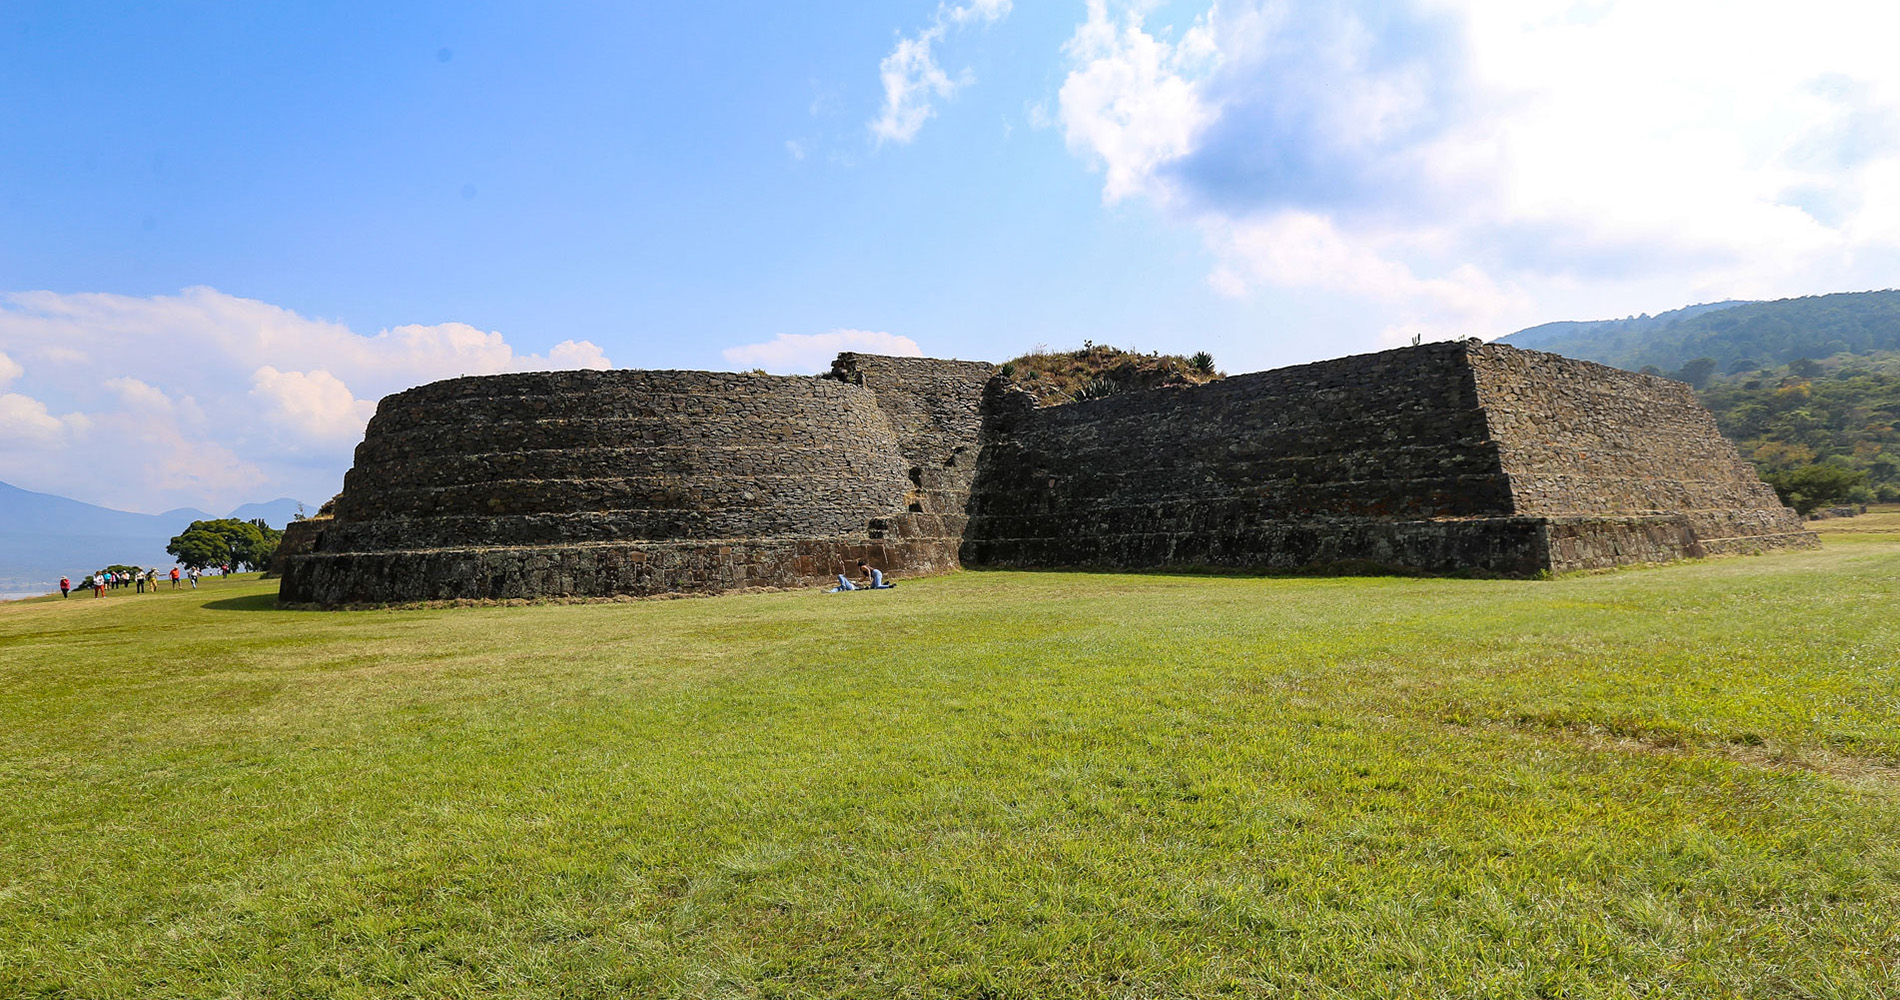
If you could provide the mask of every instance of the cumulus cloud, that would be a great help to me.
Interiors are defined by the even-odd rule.
[[[37,291],[0,296],[0,360],[0,376],[13,371],[13,391],[0,398],[0,480],[110,505],[148,510],[188,504],[215,510],[284,493],[319,502],[336,489],[353,447],[380,396],[425,382],[461,375],[557,368],[607,368],[610,364],[598,346],[584,341],[563,341],[543,356],[518,352],[501,334],[458,323],[401,326],[369,335],[262,302],[195,287],[175,296],[65,295]]]
[[[24,451],[34,448],[56,446],[65,442],[72,423],[53,416],[44,403],[30,397],[14,393],[0,394],[0,454]]]
[[[1794,15],[1766,0],[1360,0],[1222,0],[1177,29],[1148,23],[1150,4],[1093,0],[1068,44],[1059,120],[1070,147],[1101,169],[1106,202],[1142,197],[1201,233],[1219,261],[1209,282],[1237,296],[1261,286],[1332,289],[1385,302],[1397,330],[1448,324],[1486,333],[1553,299],[1585,300],[1667,287],[1665,305],[1697,297],[1756,296],[1874,285],[1900,248],[1900,66],[1881,41],[1900,28],[1900,8],[1822,0]]]
[[[353,443],[373,414],[375,403],[355,398],[348,385],[329,371],[320,369],[312,372],[282,371],[267,365],[254,372],[250,395],[259,402],[264,419],[282,426],[295,427],[316,441]]]
[[[1111,203],[1141,193],[1165,199],[1170,192],[1152,182],[1157,168],[1188,154],[1216,115],[1202,95],[1195,76],[1218,66],[1217,50],[1207,17],[1197,22],[1180,43],[1168,43],[1146,32],[1140,9],[1129,10],[1119,18],[1112,16],[1105,0],[1089,0],[1088,18],[1064,48],[1076,65],[1059,93],[1060,116],[1069,148],[1093,155],[1107,171],[1103,197]]]
[[[912,37],[900,36],[892,52],[880,64],[880,78],[885,96],[879,115],[868,125],[879,146],[886,142],[907,143],[914,139],[927,120],[935,114],[934,100],[950,97],[968,79],[954,80],[937,63],[934,50],[950,30],[970,25],[989,26],[1010,14],[1012,0],[973,0],[964,4],[939,3],[930,26]]]
[[[138,379],[129,377],[120,377],[105,380],[103,386],[117,395],[125,408],[136,412],[155,415],[171,413],[174,409],[173,401],[162,391]]]
[[[1211,214],[1201,219],[1202,236],[1221,261],[1208,281],[1221,294],[1240,298],[1257,285],[1316,289],[1399,306],[1403,315],[1379,332],[1381,341],[1389,345],[1416,334],[1431,340],[1461,338],[1481,329],[1498,316],[1527,313],[1531,305],[1522,289],[1500,286],[1488,273],[1471,264],[1460,265],[1436,275],[1422,276],[1407,262],[1382,255],[1378,246],[1346,234],[1327,216],[1310,212],[1286,211],[1238,220]]]
[[[527,362],[548,370],[587,369],[596,370],[606,370],[612,367],[602,348],[588,341],[570,340],[563,341],[551,348],[544,364],[531,355],[516,364]],[[518,368],[516,370],[533,370],[533,368]]]
[[[785,374],[818,372],[828,369],[835,355],[846,351],[883,355],[917,357],[923,355],[919,345],[909,338],[884,332],[842,329],[820,334],[778,334],[772,341],[726,348],[721,352],[727,361],[739,367],[764,369],[771,372]]]
[[[15,379],[24,374],[24,369],[5,354],[0,352],[0,387],[4,387]]]

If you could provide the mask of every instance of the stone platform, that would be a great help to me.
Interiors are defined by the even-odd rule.
[[[430,600],[646,595],[819,585],[863,559],[895,575],[923,575],[969,566],[1127,568],[1205,566],[1275,569],[1342,563],[1524,575],[1817,544],[1722,437],[1687,385],[1536,352],[1465,342],[1434,344],[1054,407],[1039,407],[984,363],[842,354],[829,374],[812,378],[697,372],[561,372],[452,379],[393,395],[380,403],[330,518],[303,526],[282,557],[284,603],[321,606]]]

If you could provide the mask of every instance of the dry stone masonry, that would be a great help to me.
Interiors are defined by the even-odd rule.
[[[1686,385],[1583,362],[1477,341],[1416,347],[1054,407],[1038,407],[983,363],[844,354],[819,378],[660,371],[560,372],[451,379],[386,397],[370,424],[331,518],[306,523],[281,560],[283,602],[325,606],[429,600],[704,593],[819,584],[863,559],[903,577],[965,566],[1112,567],[1221,566],[1276,569],[1339,563],[1528,574],[1816,544],[1723,438]]]

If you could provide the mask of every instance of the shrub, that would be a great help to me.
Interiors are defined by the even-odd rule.
[[[1850,500],[1863,485],[1868,473],[1833,464],[1817,463],[1783,471],[1768,472],[1762,479],[1775,490],[1782,501],[1804,516],[1821,507]]]

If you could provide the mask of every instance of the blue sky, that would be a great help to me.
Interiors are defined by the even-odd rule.
[[[1570,0],[910,2],[799,4],[102,4],[15,2],[0,7],[0,480],[131,509],[221,506],[286,493],[317,501],[334,491],[376,398],[414,383],[469,372],[560,366],[816,369],[840,347],[1002,360],[1040,343],[1210,352],[1235,372],[1377,349],[1423,336],[1495,336],[1547,319],[1617,317],[1700,301],[1889,287],[1900,256],[1900,76],[1884,46],[1899,26],[1892,4]]]
[[[7,160],[0,178],[6,240],[0,258],[7,289],[159,295],[201,284],[370,332],[406,323],[465,322],[532,347],[586,338],[627,366],[722,367],[721,347],[845,327],[898,332],[931,349],[986,357],[1055,342],[1192,335],[1158,290],[1177,285],[1199,300],[1203,265],[1193,234],[1171,234],[1141,210],[1104,212],[1089,164],[1067,153],[1059,133],[1030,127],[1026,107],[1050,100],[1061,81],[1059,53],[1078,12],[1018,10],[989,30],[970,28],[942,48],[951,71],[972,78],[908,144],[877,144],[867,125],[881,110],[878,66],[897,38],[929,23],[930,4],[834,4],[819,18],[785,5],[600,4],[555,15],[525,9],[465,16],[453,5],[249,5],[269,12],[149,10],[131,17],[60,3],[21,20],[5,54]]]

